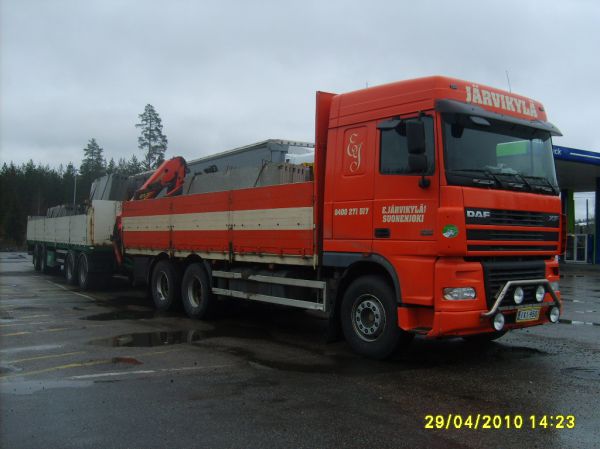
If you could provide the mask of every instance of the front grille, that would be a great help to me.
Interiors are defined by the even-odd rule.
[[[501,290],[508,281],[524,280],[545,279],[545,264],[543,260],[534,260],[532,261],[509,261],[505,262],[491,261],[483,261],[482,263],[484,274],[484,278],[486,293],[486,300],[488,308],[492,307],[497,297]],[[536,285],[522,287],[525,293],[523,304],[537,304],[535,297]],[[514,305],[513,296],[513,289],[510,289],[500,305]]]
[[[501,226],[545,227],[556,228],[560,227],[560,218],[558,214],[524,211],[489,209],[481,209],[467,208],[465,211],[466,224],[494,225]]]
[[[503,252],[534,252],[548,251],[555,252],[557,249],[557,245],[516,245],[512,246],[502,245],[472,245],[467,245],[467,250],[475,252],[477,251],[494,252],[492,251]]]
[[[489,230],[485,229],[471,229],[467,231],[467,240],[480,240],[503,241],[547,241],[556,242],[558,239],[558,232],[526,231]]]

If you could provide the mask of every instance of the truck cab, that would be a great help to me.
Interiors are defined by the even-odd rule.
[[[494,340],[509,330],[558,320],[560,310],[558,262],[555,257],[561,250],[561,206],[552,153],[551,135],[561,135],[557,128],[548,122],[543,104],[519,95],[455,79],[436,76],[385,85],[339,95],[323,94],[317,108],[317,154],[324,151],[325,171],[315,173],[323,189],[322,264],[344,268],[349,272],[371,272],[389,285],[395,301],[397,326],[406,332],[423,334],[429,337],[461,336]],[[385,316],[385,303],[365,294],[361,300],[346,308],[353,328],[345,329],[346,337],[353,333],[358,345],[371,343],[380,338],[376,316]]]

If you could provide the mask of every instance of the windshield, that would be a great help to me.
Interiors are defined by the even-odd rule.
[[[555,195],[559,193],[555,172],[551,139],[549,132],[525,126],[477,117],[457,114],[443,114],[445,165],[448,184],[527,191]]]

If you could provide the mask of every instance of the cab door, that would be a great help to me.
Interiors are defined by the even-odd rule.
[[[435,235],[437,211],[439,203],[439,177],[435,175],[436,171],[435,148],[435,132],[434,119],[432,115],[417,116],[396,117],[393,122],[383,120],[377,123],[377,158],[374,177],[373,226],[374,251],[381,254],[400,255],[416,255],[435,254]],[[422,182],[422,174],[411,172],[409,165],[409,153],[406,132],[406,123],[412,120],[422,121],[424,125],[427,166],[425,173],[425,183]]]
[[[335,183],[333,187],[332,222],[332,235],[336,250],[352,252],[370,252],[372,247],[372,218],[374,182],[375,148],[375,128],[374,123],[344,127],[346,128],[339,130],[339,145],[335,165]]]

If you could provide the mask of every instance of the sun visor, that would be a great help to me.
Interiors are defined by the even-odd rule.
[[[551,123],[537,120],[527,120],[514,117],[489,111],[475,105],[462,103],[458,101],[446,99],[441,99],[436,101],[436,111],[443,113],[453,113],[471,116],[483,117],[483,118],[501,121],[529,127],[549,132],[552,136],[563,136],[558,128]]]

